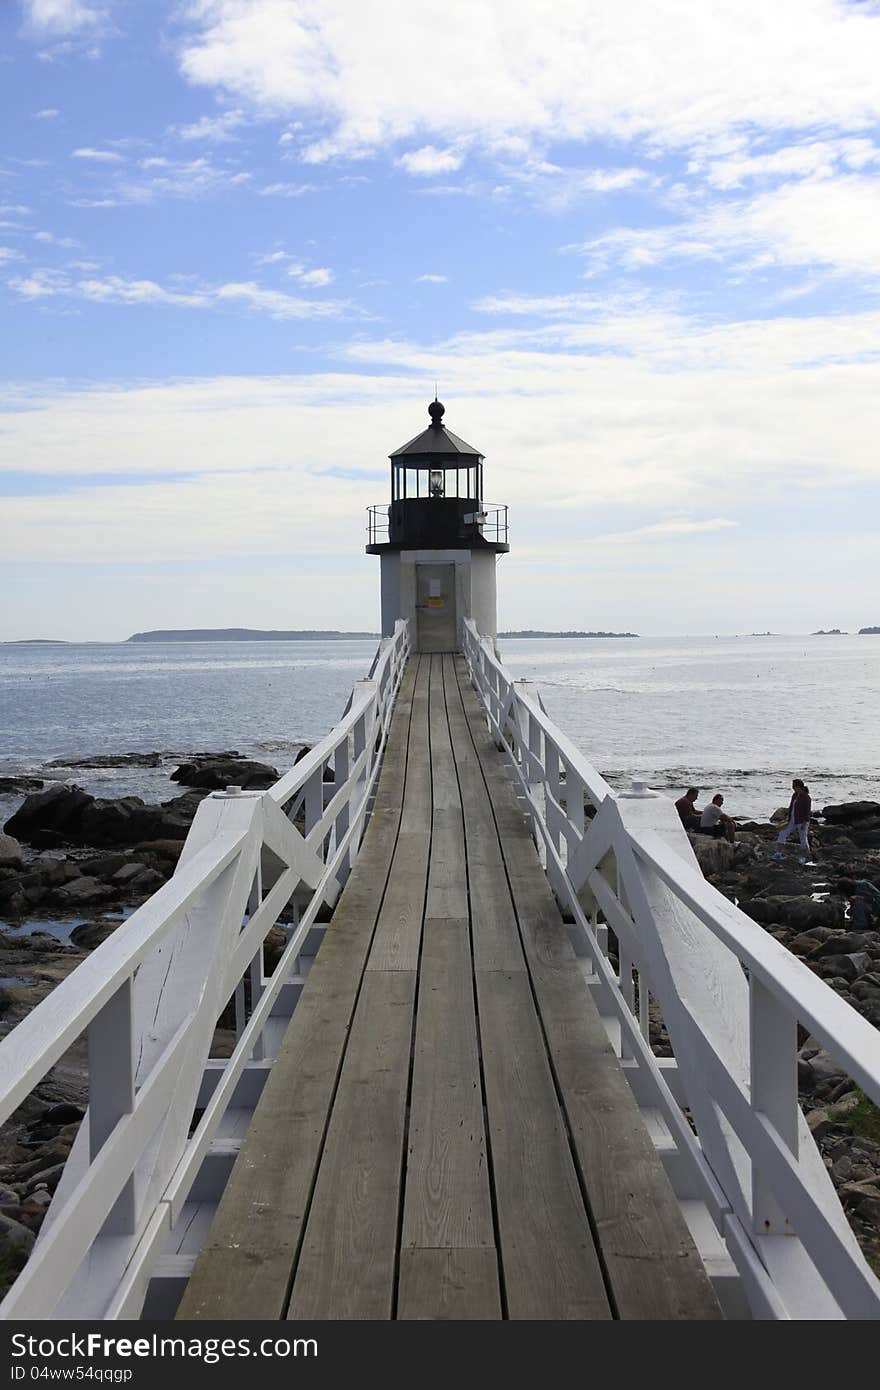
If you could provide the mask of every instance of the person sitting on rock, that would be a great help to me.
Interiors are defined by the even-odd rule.
[[[731,843],[735,843],[735,825],[732,819],[721,811],[724,799],[721,794],[716,794],[708,805],[701,811],[700,829],[703,834],[709,834],[718,838],[722,836]]]
[[[695,804],[700,793],[698,788],[692,787],[687,790],[685,794],[675,802],[675,807],[686,830],[693,832],[700,831],[702,812]]]
[[[799,857],[799,863],[805,864],[810,850],[808,834],[811,812],[811,800],[808,787],[801,779],[795,778],[792,782],[792,794],[789,805],[788,821],[777,837],[777,845],[781,846],[785,844],[792,833],[797,833],[804,853]],[[777,860],[783,858],[782,853],[779,849],[770,856]]]
[[[870,930],[875,928],[880,915],[880,890],[868,880],[853,880],[846,878],[840,878],[837,884],[837,891],[849,899],[850,914],[849,919],[851,927],[855,930]]]

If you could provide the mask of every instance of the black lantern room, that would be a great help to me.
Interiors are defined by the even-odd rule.
[[[391,506],[368,508],[368,553],[379,554],[391,550],[458,549],[486,549],[500,553],[507,552],[507,506],[486,505],[483,500],[483,456],[442,423],[445,407],[436,399],[427,407],[431,422],[429,427],[391,455]]]

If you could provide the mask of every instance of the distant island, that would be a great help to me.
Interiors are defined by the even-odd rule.
[[[498,633],[498,639],[515,638],[637,638],[639,634],[628,632],[590,631],[577,631],[573,630],[561,631],[527,630],[512,630]]]
[[[132,634],[126,641],[133,643],[184,642],[207,641],[223,642],[242,641],[277,641],[375,639],[381,634],[374,632],[347,632],[331,630],[257,630],[234,628],[230,629],[158,630]]]
[[[870,627],[864,627],[859,630],[859,635],[880,635],[880,626],[874,626]]]
[[[69,645],[70,643],[64,639],[12,639],[1,644],[4,645]]]
[[[830,630],[818,630],[810,635],[849,635],[845,632],[843,632],[839,629],[832,629]]]

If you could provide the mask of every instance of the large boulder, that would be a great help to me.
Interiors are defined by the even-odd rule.
[[[103,918],[93,922],[83,923],[72,930],[70,937],[71,942],[82,950],[91,951],[101,944],[115,931],[122,925],[122,919]]]
[[[66,884],[80,877],[80,871],[74,864],[63,861],[36,861],[27,872],[0,882],[0,911],[13,915],[20,915],[36,907],[44,901],[52,897]]]
[[[144,830],[148,822],[152,820],[152,808],[148,808],[140,797],[133,796],[116,799],[95,799],[84,809],[80,825],[79,838],[90,845],[101,846],[124,845],[145,837]]]
[[[97,878],[81,876],[54,891],[54,902],[62,909],[71,910],[79,910],[85,907],[104,906],[114,895],[113,889],[101,883]]]
[[[868,819],[880,818],[880,803],[872,801],[857,801],[857,802],[829,805],[823,809],[821,814],[829,824],[838,825],[848,825]]]
[[[21,868],[23,860],[21,846],[17,840],[10,835],[0,833],[0,868],[17,870]]]
[[[854,953],[830,955],[823,957],[819,965],[819,971],[824,976],[830,976],[847,981],[854,981],[861,975],[869,971],[873,962],[871,956],[866,952],[854,952]]]
[[[24,776],[19,777],[0,777],[0,794],[23,794],[37,791],[43,788],[44,784],[43,779]]]
[[[206,793],[202,791],[189,791],[161,805],[157,810],[157,818],[151,825],[149,833],[144,835],[143,839],[166,841],[181,841],[185,839],[199,805]]]
[[[182,851],[182,844],[180,840],[175,838],[141,841],[133,847],[133,853],[140,857],[148,857],[165,865],[172,866],[176,864]]]
[[[746,913],[762,925],[780,924],[800,932],[807,932],[817,927],[837,927],[843,924],[843,908],[841,902],[827,901],[820,902],[808,896],[789,897],[779,896],[766,896],[741,904]]]
[[[6,824],[5,830],[32,845],[43,848],[54,848],[63,843],[83,844],[105,849],[132,845],[147,841],[184,840],[204,792],[190,791],[160,805],[148,804],[136,796],[113,799],[97,799],[77,788],[59,786],[27,797],[20,809]]]
[[[735,857],[735,846],[724,839],[718,839],[698,834],[689,835],[699,865],[705,877],[711,879],[726,871],[733,865]]]
[[[265,789],[273,785],[279,778],[279,772],[269,765],[242,758],[220,758],[213,760],[200,760],[182,764],[171,775],[171,780],[186,786],[210,790],[222,790],[231,785],[236,785],[246,790]]]
[[[61,839],[75,839],[78,835],[84,810],[95,800],[78,787],[58,784],[41,791],[28,795],[20,808],[3,826],[6,832],[28,843],[40,842],[39,837],[46,832]]]
[[[45,765],[49,768],[78,769],[102,769],[133,766],[131,767],[161,768],[163,755],[157,751],[148,753],[98,754],[80,758],[56,758]]]
[[[762,896],[793,897],[808,895],[812,890],[814,871],[798,864],[790,857],[788,860],[777,861],[767,860],[750,865],[746,874],[745,885],[746,895]]]

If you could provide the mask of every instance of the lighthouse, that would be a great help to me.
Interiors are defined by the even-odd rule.
[[[397,619],[410,619],[415,649],[421,653],[459,651],[463,621],[472,618],[483,636],[497,636],[496,567],[498,556],[508,551],[507,507],[483,501],[483,455],[443,424],[444,406],[437,398],[427,407],[431,423],[424,431],[391,454],[391,505],[368,507],[368,553],[380,555],[382,636],[392,636]]]

